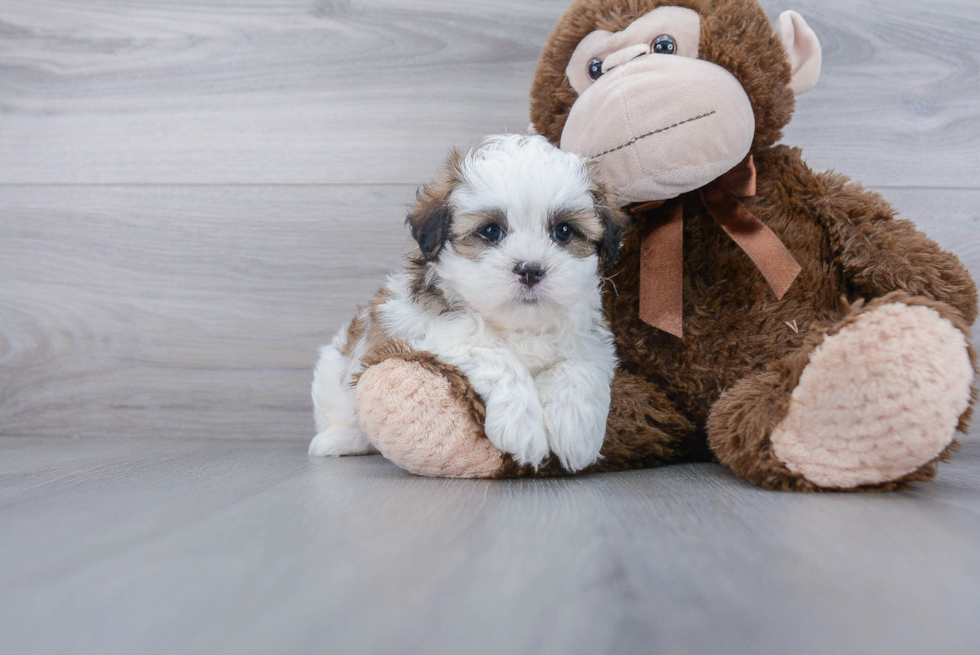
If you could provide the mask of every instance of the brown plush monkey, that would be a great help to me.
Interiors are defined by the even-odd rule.
[[[605,306],[620,356],[602,457],[589,471],[609,471],[715,459],[756,484],[784,490],[889,490],[934,477],[937,462],[948,458],[970,415],[975,357],[967,338],[978,311],[976,287],[961,263],[896,215],[884,199],[837,174],[811,172],[796,149],[775,145],[791,116],[797,94],[813,87],[820,73],[820,48],[815,35],[797,13],[783,13],[774,30],[756,0],[577,0],[560,20],[543,51],[531,94],[532,128],[561,147],[593,158],[634,218],[617,261],[608,274]],[[482,404],[462,375],[425,353],[398,353],[372,363],[357,386],[357,407],[363,428],[385,457],[422,476],[505,477],[563,473],[554,461],[535,471],[519,467],[481,436]]]

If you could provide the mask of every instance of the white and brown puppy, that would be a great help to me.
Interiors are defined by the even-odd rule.
[[[404,271],[391,275],[376,297],[320,353],[312,389],[318,433],[310,445],[309,454],[322,456],[370,453],[374,449],[357,424],[351,380],[363,368],[362,361],[391,344],[431,353],[462,370],[486,404],[485,433],[493,444],[522,464],[538,465],[552,452],[569,472],[584,469],[598,458],[603,441],[610,398],[610,384],[616,363],[613,341],[601,311],[600,272],[616,255],[626,220],[592,174],[584,159],[553,147],[543,137],[493,136],[470,153],[453,152],[438,181],[422,189],[407,222],[420,248]]]

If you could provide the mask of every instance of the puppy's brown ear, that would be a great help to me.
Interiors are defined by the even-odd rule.
[[[622,241],[623,235],[630,222],[628,216],[622,211],[609,208],[599,208],[599,215],[604,225],[604,237],[597,247],[597,252],[601,266],[605,269],[612,265],[618,254]]]
[[[596,187],[593,191],[593,195],[597,214],[603,225],[603,237],[596,245],[596,249],[602,269],[608,268],[615,260],[620,248],[624,232],[629,226],[631,222],[629,215],[615,207],[612,195],[602,183],[596,183]]]
[[[412,236],[417,242],[422,255],[428,261],[433,261],[438,255],[449,236],[453,215],[449,201],[452,190],[461,182],[460,164],[464,155],[459,150],[453,150],[438,179],[434,182],[421,188],[416,195],[416,202],[405,222],[410,228]]]
[[[452,210],[447,202],[436,202],[426,201],[424,189],[420,194],[415,207],[406,220],[406,222],[410,227],[412,236],[416,241],[423,256],[428,261],[432,261],[437,257],[449,235],[449,228],[452,218]]]

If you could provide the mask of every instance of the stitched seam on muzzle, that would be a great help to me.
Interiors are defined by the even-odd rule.
[[[594,159],[623,149],[630,146],[643,139],[669,130],[713,115],[718,112],[714,110],[709,112],[650,132],[635,138],[626,143],[593,156]]]

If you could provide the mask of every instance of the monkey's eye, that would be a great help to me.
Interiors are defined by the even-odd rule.
[[[493,223],[480,228],[477,233],[480,237],[489,243],[495,243],[504,237],[504,232],[500,225]]]
[[[575,234],[574,229],[567,223],[562,223],[553,228],[552,236],[556,241],[563,244],[569,242]]]
[[[652,44],[652,52],[658,54],[667,54],[671,55],[676,54],[677,47],[675,39],[669,35],[664,34],[657,37],[654,40]]]
[[[603,74],[602,68],[603,64],[602,60],[597,59],[593,59],[589,64],[588,69],[588,74],[590,78],[594,81],[598,80]]]

